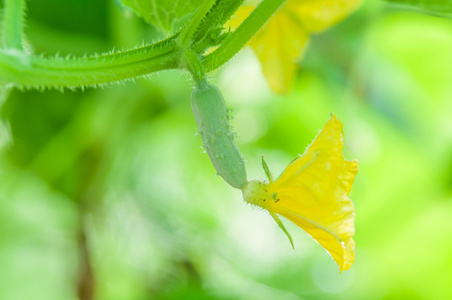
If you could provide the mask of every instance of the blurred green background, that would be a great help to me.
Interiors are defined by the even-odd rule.
[[[0,162],[0,300],[53,300],[88,299],[91,282],[97,299],[114,300],[175,299],[410,299],[452,299],[452,21],[391,8],[383,3],[367,1],[360,10],[344,22],[324,34],[313,37],[292,92],[286,95],[276,95],[268,89],[257,60],[248,48],[212,76],[212,81],[221,89],[234,116],[233,125],[239,136],[238,145],[246,158],[249,177],[265,178],[259,159],[264,154],[273,173],[278,175],[296,155],[302,152],[334,111],[344,124],[346,158],[360,160],[360,170],[351,194],[356,207],[356,261],[352,269],[339,274],[338,267],[324,250],[295,225],[285,222],[294,239],[294,252],[285,236],[266,212],[252,208],[243,202],[240,191],[232,189],[218,177],[202,149],[189,101],[192,84],[187,74],[177,71],[165,71],[144,79],[94,90],[78,91],[25,91],[1,89]],[[161,38],[156,31],[109,0],[29,0],[26,31],[29,43],[35,53],[67,55],[109,51]]]

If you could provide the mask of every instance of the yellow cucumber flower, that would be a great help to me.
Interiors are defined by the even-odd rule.
[[[288,0],[281,8],[255,36],[249,43],[259,59],[261,63],[264,75],[270,87],[275,91],[279,93],[287,92],[290,88],[294,79],[298,67],[297,62],[304,52],[309,41],[309,36],[313,33],[317,33],[327,29],[344,19],[357,8],[362,0]],[[251,13],[255,6],[251,5],[241,6],[235,14],[235,18],[231,19],[226,25],[226,28],[236,29],[243,20]]]
[[[354,205],[348,196],[358,169],[358,164],[356,160],[349,161],[344,159],[343,152],[343,143],[344,137],[340,120],[333,114],[322,130],[303,154],[286,167],[283,173],[274,181],[264,160],[263,165],[269,179],[269,184],[256,180],[250,180],[242,190],[245,201],[258,206],[268,211],[288,237],[293,246],[292,238],[282,224],[277,215],[283,216],[298,225],[323,247],[333,258],[339,266],[341,272],[350,268],[354,261]]]

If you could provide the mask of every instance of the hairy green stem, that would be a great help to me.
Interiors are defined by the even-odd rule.
[[[195,34],[193,39],[196,45],[194,50],[197,52],[201,52],[205,49],[212,45],[212,42],[216,42],[211,38],[209,33],[216,28],[221,28],[239,8],[243,4],[244,0],[221,0],[217,1],[210,11],[202,21]]]
[[[287,0],[263,0],[258,6],[243,22],[235,31],[224,40],[219,48],[204,58],[203,63],[206,71],[214,70],[228,61],[243,48],[246,44],[256,33]]]
[[[25,0],[4,0],[3,21],[1,25],[2,29],[2,47],[5,48],[23,50],[23,19],[25,7]]]
[[[184,53],[185,57],[184,58],[185,65],[184,66],[191,74],[197,86],[206,82],[206,75],[202,64],[200,58],[197,54],[192,51],[188,50],[187,49]]]
[[[205,1],[195,14],[188,25],[182,30],[179,36],[179,43],[181,47],[187,47],[193,35],[197,29],[202,20],[212,7],[216,1],[217,0],[205,0]]]
[[[29,56],[23,53],[5,51],[0,53],[0,84],[11,82],[19,87],[36,88],[54,87],[52,88],[94,86],[106,83],[119,81],[162,70],[175,68],[179,66],[180,55],[176,50],[177,45],[175,37],[173,37],[158,43],[122,52],[88,57],[70,58],[46,58],[35,56]]]
[[[286,0],[264,0],[234,32],[227,36],[216,51],[203,58],[199,57],[206,47],[213,46],[215,39],[209,41],[209,34],[216,30],[221,30],[221,26],[243,2],[243,0],[225,0],[219,1],[207,0],[197,13],[189,26],[180,33],[158,43],[120,52],[84,57],[68,58],[30,56],[21,51],[10,51],[14,49],[22,49],[22,18],[25,0],[5,0],[5,16],[3,42],[6,49],[0,49],[0,84],[11,83],[20,88],[53,88],[94,86],[133,78],[166,69],[185,68],[191,72],[195,80],[202,82],[205,78],[205,72],[216,69],[234,56],[270,18]],[[194,44],[190,45],[191,40]]]

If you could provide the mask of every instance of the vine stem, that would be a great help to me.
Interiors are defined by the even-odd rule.
[[[209,12],[202,21],[198,28],[194,34],[195,48],[194,46],[196,52],[201,52],[207,48],[212,45],[212,38],[209,33],[214,29],[224,25],[237,10],[243,4],[244,0],[228,0],[226,1],[217,1]],[[218,31],[219,34],[222,31]]]
[[[243,48],[256,33],[287,0],[263,0],[257,7],[243,22],[231,35],[227,37],[221,45],[213,52],[205,57],[203,61],[204,68],[208,71],[214,70],[228,61]]]
[[[206,83],[206,74],[203,66],[200,59],[197,54],[192,51],[188,50],[185,50],[184,55],[185,68],[190,72],[194,80],[196,85],[198,86],[202,85]]]
[[[195,44],[195,49],[191,49],[189,45],[182,47],[180,43],[187,44],[193,39],[197,41],[198,35],[208,33],[210,19],[215,17],[220,20],[212,20],[212,25],[227,17],[221,15],[221,8],[227,9],[227,15],[244,0],[231,0],[222,7],[223,3],[212,0],[203,5],[192,25],[184,32],[180,41],[177,34],[165,40],[149,45],[115,53],[73,58],[46,58],[34,55],[28,55],[22,51],[11,51],[11,49],[23,49],[22,42],[22,17],[25,6],[25,0],[5,0],[5,12],[3,25],[9,25],[4,28],[3,42],[9,49],[0,49],[0,84],[12,83],[18,88],[54,88],[61,89],[65,87],[72,88],[101,85],[107,83],[130,79],[167,69],[187,68],[197,81],[201,82],[205,77],[204,72],[209,72],[219,67],[230,59],[242,48],[279,8],[287,0],[264,0],[233,33],[228,36],[214,52],[204,57],[200,57]],[[207,13],[206,18],[200,17],[203,13]],[[208,4],[214,3],[213,7]]]
[[[189,24],[182,30],[179,36],[179,45],[182,47],[188,47],[191,39],[193,35],[197,29],[202,20],[212,7],[215,4],[216,0],[205,0],[205,1],[202,6],[198,9],[194,16],[191,20]]]
[[[23,21],[24,12],[26,5],[25,0],[4,0],[3,18],[2,27],[2,47],[10,49],[17,49],[23,51]]]
[[[56,57],[48,58],[28,55],[20,52],[0,51],[0,84],[12,82],[15,86],[29,88],[51,88],[91,86],[133,78],[161,70],[178,68],[180,56],[176,51],[176,35],[168,39],[155,44],[121,52],[87,57],[69,58],[60,58]]]

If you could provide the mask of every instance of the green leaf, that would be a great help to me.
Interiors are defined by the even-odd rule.
[[[173,1],[165,0],[122,0],[123,3],[131,8],[141,17],[158,28],[168,33],[174,28],[172,27],[180,21],[177,20],[183,20],[183,17],[195,11],[205,0],[171,0]]]
[[[452,18],[452,0],[386,0],[386,2],[393,4],[400,7],[418,11],[423,13]]]

